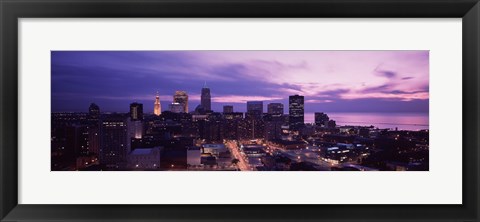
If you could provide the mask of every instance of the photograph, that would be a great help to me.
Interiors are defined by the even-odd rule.
[[[160,50],[156,51],[51,51],[51,160],[51,171],[429,171],[429,50],[330,50],[198,50],[174,51]]]

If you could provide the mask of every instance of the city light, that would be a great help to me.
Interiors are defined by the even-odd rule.
[[[110,52],[108,57],[99,52],[52,51],[51,167],[53,171],[83,170],[88,171],[261,171],[429,171],[428,78],[428,51],[414,51],[300,51],[256,52],[250,51],[174,52]],[[91,57],[91,62],[80,67],[71,66]]]

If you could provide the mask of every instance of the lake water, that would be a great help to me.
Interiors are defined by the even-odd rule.
[[[345,113],[325,112],[331,119],[335,120],[337,125],[349,125],[364,126],[368,126],[372,125],[379,128],[388,128],[395,129],[397,126],[399,130],[416,130],[429,129],[429,117],[428,113]],[[305,113],[305,123],[314,123],[314,113]]]

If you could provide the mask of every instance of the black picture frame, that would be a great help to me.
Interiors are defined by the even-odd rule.
[[[150,221],[276,221],[448,221],[479,221],[479,216],[479,134],[479,100],[480,6],[477,0],[257,0],[141,0],[96,1],[92,0],[0,0],[1,33],[0,118],[0,217],[2,221]],[[463,70],[462,80],[463,126],[463,204],[459,205],[28,205],[18,204],[18,156],[17,152],[18,140],[18,22],[18,18],[48,18],[70,18],[173,17],[185,17],[189,18],[202,17],[225,18],[230,17],[287,18],[299,17],[400,18],[438,18],[451,17],[462,18]],[[461,121],[453,119],[448,121]]]

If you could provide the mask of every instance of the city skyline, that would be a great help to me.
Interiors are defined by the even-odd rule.
[[[206,83],[211,92],[211,109],[221,113],[224,105],[232,105],[235,112],[246,112],[246,101],[263,101],[264,111],[269,103],[281,103],[288,108],[288,96],[297,94],[305,96],[305,112],[345,112],[356,106],[355,112],[428,112],[428,51],[274,51],[196,51],[117,51],[113,52],[69,51],[53,51],[52,56],[52,112],[69,111],[82,112],[92,101],[101,107],[104,112],[128,112],[128,104],[135,102],[144,104],[145,113],[153,113],[156,92],[159,92],[162,111],[167,110],[172,101],[176,91],[184,91],[188,96],[188,112],[193,111],[201,102],[201,92]],[[313,62],[319,59],[323,69]],[[345,76],[348,73],[360,73],[356,75]],[[93,74],[98,81],[91,81]],[[289,82],[282,79],[290,76]],[[333,58],[340,60],[344,61],[334,62]],[[359,65],[358,59],[364,65]],[[190,78],[190,82],[183,79]]]
[[[51,168],[54,171],[226,171],[429,171],[428,51],[137,51],[52,51]],[[347,116],[334,112],[348,111]]]

